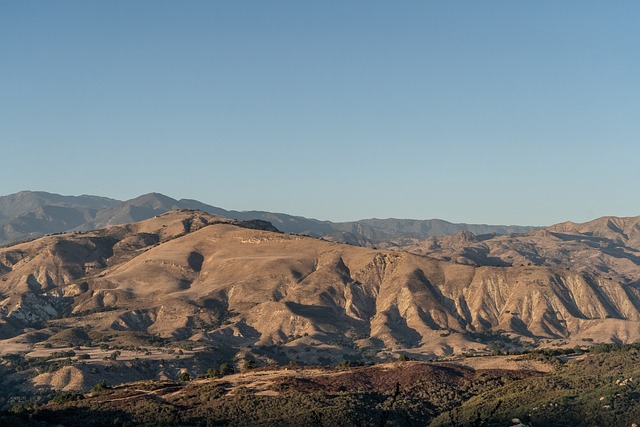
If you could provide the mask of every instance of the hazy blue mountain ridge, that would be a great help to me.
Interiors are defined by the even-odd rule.
[[[417,239],[454,234],[461,231],[470,231],[476,234],[499,234],[520,233],[528,231],[533,227],[516,226],[465,224],[456,224],[441,220],[389,219],[369,219],[347,222],[331,222],[280,213],[260,211],[243,211],[227,210],[190,199],[177,200],[159,193],[150,193],[125,201],[96,196],[64,196],[45,192],[23,191],[18,193],[0,197],[0,244],[7,244],[48,234],[76,230],[92,230],[114,225],[140,221],[176,209],[196,209],[211,214],[242,221],[257,219],[270,222],[281,231],[288,233],[303,234],[335,241],[365,246],[374,246],[401,239]]]

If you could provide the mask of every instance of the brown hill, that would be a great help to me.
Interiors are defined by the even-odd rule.
[[[454,235],[387,245],[389,249],[401,250],[467,265],[489,265],[507,267],[516,266],[545,266],[619,282],[627,285],[627,289],[640,287],[640,217],[626,218],[604,217],[587,223],[579,224],[568,222],[523,234],[516,234],[500,236],[492,235],[477,236],[467,232]]]
[[[580,239],[546,230],[525,235],[482,240],[467,234],[447,238],[470,254],[475,245],[487,245],[485,260],[500,248],[518,244],[534,246],[540,240],[556,242],[559,253],[566,250],[577,263],[568,270],[562,265],[530,265],[511,261],[512,267],[465,265],[457,256],[453,263],[408,253],[369,249],[258,229],[269,227],[263,223],[241,223],[193,211],[176,211],[141,222],[92,232],[51,236],[0,250],[1,332],[6,338],[20,334],[26,328],[54,328],[89,327],[92,331],[148,334],[171,340],[183,340],[235,349],[277,360],[276,349],[285,350],[284,358],[314,363],[334,363],[341,358],[386,358],[393,352],[429,357],[486,348],[557,343],[582,344],[584,339],[599,341],[635,341],[640,339],[640,293],[631,281],[633,265],[623,259],[611,280],[598,269],[597,261],[616,257],[596,248],[605,237],[586,236]],[[495,256],[505,264],[511,251]],[[442,252],[445,239],[438,241]]]

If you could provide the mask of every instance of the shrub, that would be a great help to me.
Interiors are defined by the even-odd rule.
[[[221,364],[219,368],[219,372],[221,376],[228,375],[235,373],[235,370],[231,364],[227,362],[225,362]]]
[[[65,403],[79,400],[84,399],[84,395],[82,393],[75,391],[70,391],[68,392],[63,392],[55,396],[51,401],[52,402],[58,404],[63,404]]]
[[[219,378],[220,376],[220,374],[218,370],[214,368],[210,368],[206,371],[205,376],[205,377],[210,378]]]
[[[257,366],[254,360],[248,360],[244,362],[243,366],[243,370],[248,370],[255,369]]]
[[[107,392],[111,390],[111,387],[107,385],[106,380],[102,379],[91,389],[91,393],[94,394],[102,394]]]

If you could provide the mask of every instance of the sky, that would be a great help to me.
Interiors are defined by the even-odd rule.
[[[605,215],[640,216],[640,25],[640,2],[634,1],[374,1],[186,1],[0,0],[0,196],[31,189],[69,195],[94,194],[123,200],[156,191],[175,198],[190,198],[227,209],[272,211],[336,221],[376,218],[444,219],[453,222],[530,225],[547,225],[569,220],[581,222]]]

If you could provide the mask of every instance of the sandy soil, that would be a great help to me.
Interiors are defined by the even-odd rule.
[[[495,369],[518,370],[527,370],[543,372],[550,372],[554,370],[554,366],[548,363],[536,360],[517,360],[522,358],[522,356],[481,356],[479,357],[472,357],[448,361],[446,363],[468,367],[476,370],[483,369]]]

